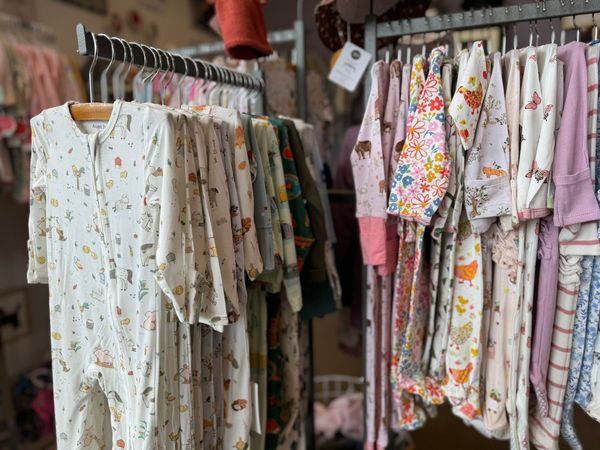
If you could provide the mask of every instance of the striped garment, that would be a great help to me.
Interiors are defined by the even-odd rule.
[[[593,266],[595,257],[587,255],[583,257],[582,264],[581,284],[577,302],[570,364],[567,387],[564,402],[564,407],[561,430],[563,436],[573,449],[583,449],[578,439],[573,424],[573,408],[581,372],[585,348],[586,331],[590,301],[590,292]],[[596,167],[596,147],[598,83],[598,57],[600,53],[600,47],[589,47],[586,50],[588,74],[588,132],[587,136],[592,180],[595,189]],[[593,222],[583,225],[590,227],[597,237],[597,223]]]
[[[568,380],[579,289],[583,255],[594,255],[600,248],[597,243],[588,243],[597,239],[597,228],[596,223],[580,225],[571,221],[561,229],[560,238],[561,243],[559,264],[557,300],[547,381],[548,415],[544,418],[538,409],[531,419],[530,439],[533,445],[539,449],[557,449]],[[583,115],[587,115],[587,109],[595,109],[595,101],[588,102],[588,92],[597,88],[597,74],[588,80],[588,70],[582,65],[588,59],[585,53],[588,47],[580,43],[572,43],[559,49],[559,57],[564,57],[565,67],[565,106],[563,118],[572,115],[571,119],[578,119]],[[572,120],[567,127],[563,121],[556,144],[567,142],[579,142],[581,135],[587,136],[587,151],[584,156],[570,146],[556,145],[557,161],[560,150],[570,153],[572,158],[577,159],[576,165],[588,167],[591,142],[590,136],[595,125],[592,120],[585,120],[585,116],[578,120]],[[572,205],[571,216],[578,209],[586,205]],[[581,108],[581,104],[590,105],[585,109]]]

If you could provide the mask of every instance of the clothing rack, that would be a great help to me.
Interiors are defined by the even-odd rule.
[[[295,53],[295,62],[297,81],[297,97],[298,117],[304,120],[307,120],[306,81],[305,83],[306,69],[305,30],[305,25],[303,19],[303,8],[304,4],[303,0],[296,0],[296,18],[292,28],[269,32],[267,35],[268,42],[273,46],[282,46],[291,45]],[[209,56],[224,53],[225,49],[223,41],[216,41],[197,45],[179,48],[171,51],[179,54],[192,57],[203,56]]]
[[[102,34],[97,35],[87,30],[83,24],[77,24],[76,29],[78,53],[96,58],[133,64],[143,68],[152,68],[241,87],[265,93],[265,84],[262,78],[219,66],[193,57],[200,55],[208,55],[218,53],[224,49],[222,42],[166,51],[134,42],[130,42],[118,37],[112,37]],[[305,54],[304,23],[302,19],[303,0],[297,0],[298,18],[291,29],[274,32],[269,34],[272,44],[294,43],[297,57],[298,109],[300,118],[306,119]],[[308,324],[310,367],[310,373],[307,385],[309,408],[305,423],[308,450],[315,450],[314,416],[313,403],[314,398],[312,320]]]
[[[557,18],[600,13],[600,0],[539,0],[535,2],[503,7],[485,8],[450,14],[446,14],[430,17],[422,17],[377,23],[377,15],[371,14],[365,18],[365,50],[374,56],[371,60],[369,68],[365,74],[364,101],[365,107],[369,96],[371,80],[370,67],[377,59],[377,38],[400,38],[404,36],[429,33],[454,31],[505,25],[520,22],[530,22],[548,20]],[[364,337],[366,333],[366,287],[363,293],[363,356],[365,360],[365,374],[367,373],[366,366],[366,345]],[[367,427],[366,416],[366,388],[369,381],[365,378],[363,426],[366,434]],[[363,269],[364,286],[366,286],[366,270]],[[374,0],[370,0],[372,14]],[[394,442],[390,442],[387,448],[392,448]]]
[[[77,24],[76,32],[79,54],[91,56],[102,59],[130,63],[137,66],[170,72],[188,76],[250,89],[260,92],[264,92],[264,82],[260,77],[221,67],[199,59],[195,59],[134,42],[129,42],[118,37],[112,37],[102,34],[95,34],[87,30],[83,24]]]
[[[297,90],[297,109],[299,118],[307,121],[306,69],[305,25],[303,19],[304,0],[296,0],[296,19],[291,28],[274,31],[267,33],[267,41],[273,46],[291,46],[295,54],[295,62]],[[313,334],[312,319],[308,324],[308,341],[310,360],[309,380],[307,380],[307,393],[309,408],[305,423],[308,450],[314,450],[316,446],[314,427],[314,382]],[[209,56],[225,53],[224,41],[217,41],[207,43],[174,49],[172,52],[190,57]]]

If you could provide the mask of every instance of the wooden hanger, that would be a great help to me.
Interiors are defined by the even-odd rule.
[[[75,103],[68,106],[73,120],[78,121],[108,121],[111,117],[113,108],[112,104],[104,103]]]

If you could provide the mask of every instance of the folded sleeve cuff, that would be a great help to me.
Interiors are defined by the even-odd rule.
[[[555,176],[553,180],[556,188],[555,192],[554,219],[555,225],[561,227],[598,220],[600,219],[600,209],[596,199],[589,169],[587,168],[575,174],[560,176]]]

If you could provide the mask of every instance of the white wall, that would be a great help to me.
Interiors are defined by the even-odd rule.
[[[111,13],[116,13],[124,20],[127,12],[133,9],[138,11],[146,25],[154,22],[158,28],[157,40],[152,44],[164,49],[194,44],[201,42],[214,40],[215,36],[192,27],[190,9],[190,0],[164,0],[163,10],[152,10],[144,6],[144,2],[140,0],[108,0],[109,15],[97,14],[81,8],[56,0],[33,0],[35,12],[33,18],[37,21],[53,28],[56,33],[56,44],[65,51],[76,53],[75,25],[82,22],[91,32],[100,33],[115,34],[110,28],[109,18]],[[125,24],[119,36],[129,40],[137,40],[147,43],[144,33],[132,33]]]

